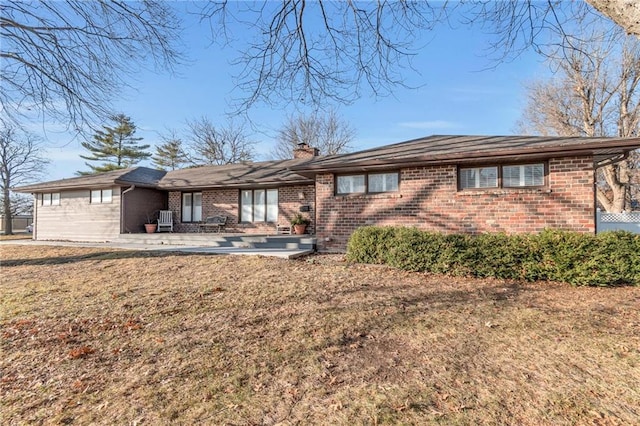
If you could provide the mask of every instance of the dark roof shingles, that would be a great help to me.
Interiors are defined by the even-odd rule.
[[[504,155],[530,155],[550,153],[561,151],[576,151],[591,149],[595,153],[604,152],[613,147],[623,146],[632,148],[640,146],[640,139],[562,137],[518,136],[451,136],[432,136],[346,154],[320,157],[305,165],[295,166],[291,169],[298,171],[318,169],[322,170],[341,169],[360,166],[378,166],[396,164],[420,162],[436,162],[440,160],[454,160],[463,161],[478,158],[498,157]]]
[[[289,170],[289,167],[301,165],[310,160],[275,160],[269,161],[252,163],[248,162],[224,165],[201,166],[192,168],[170,171],[159,181],[158,188],[168,190],[177,189],[227,187],[236,187],[260,185],[281,184],[313,183],[312,179],[306,178]]]
[[[161,171],[144,167],[136,167],[117,170],[101,173],[58,180],[17,187],[14,190],[18,192],[34,192],[46,190],[61,189],[71,189],[97,187],[101,187],[118,183],[126,185],[130,185],[135,184],[139,186],[153,187],[166,172]]]

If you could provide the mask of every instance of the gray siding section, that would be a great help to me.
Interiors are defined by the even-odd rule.
[[[34,238],[38,240],[98,241],[110,241],[118,238],[120,231],[120,224],[121,188],[113,187],[112,203],[96,204],[90,203],[90,189],[64,191],[60,193],[60,205],[45,206],[39,205],[39,201],[36,197],[35,218],[36,216]]]

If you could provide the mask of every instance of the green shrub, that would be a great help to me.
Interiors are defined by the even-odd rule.
[[[620,231],[595,235],[553,230],[546,230],[539,234],[516,235],[496,234],[484,234],[473,236],[458,234],[445,234],[421,231],[415,228],[397,227],[364,227],[357,229],[349,241],[347,249],[347,259],[354,262],[384,264],[400,269],[462,276],[491,277],[506,279],[543,280],[561,281],[577,285],[601,286],[618,285],[640,285],[640,236]]]

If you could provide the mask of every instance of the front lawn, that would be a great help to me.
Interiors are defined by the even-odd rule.
[[[3,424],[310,424],[639,424],[640,411],[640,287],[578,288],[556,283],[527,283],[490,279],[465,279],[399,271],[379,266],[349,265],[339,256],[318,256],[292,261],[253,257],[116,251],[42,246],[0,246],[1,275],[0,294],[0,416]]]

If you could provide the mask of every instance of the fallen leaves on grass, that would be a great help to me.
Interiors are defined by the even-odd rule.
[[[93,353],[96,351],[94,349],[88,346],[80,346],[69,351],[69,358],[73,359],[84,358],[88,356],[88,355]]]
[[[0,394],[6,424],[38,423],[119,424],[135,423],[232,424],[580,424],[634,424],[640,419],[640,288],[575,288],[559,284],[449,278],[397,271],[384,267],[346,264],[341,256],[317,256],[295,261],[263,258],[128,252],[114,250],[15,246],[3,252],[2,283],[0,289],[0,372]]]

